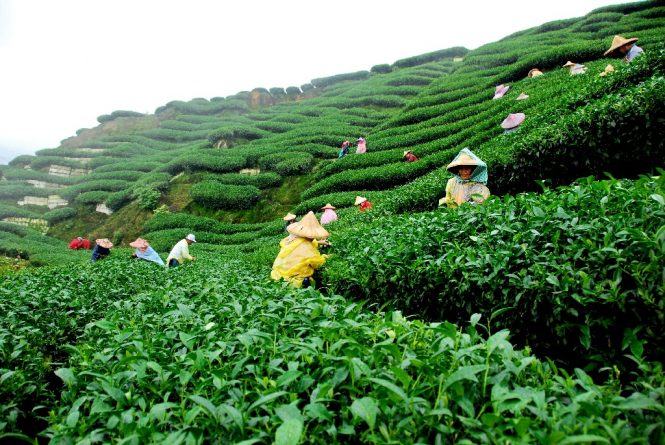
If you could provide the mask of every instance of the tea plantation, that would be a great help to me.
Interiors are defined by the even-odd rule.
[[[542,24],[470,51],[460,46],[315,80],[300,86],[257,88],[230,96],[169,102],[148,115],[121,109],[98,117],[99,127],[82,129],[56,147],[17,157],[0,171],[0,443],[135,444],[459,443],[464,444],[665,444],[665,204],[665,48],[665,7],[658,0],[603,7],[582,17]],[[330,224],[329,258],[308,289],[295,289],[268,279],[284,230],[282,215],[318,210],[328,202],[338,208],[339,221]],[[484,205],[436,208],[450,175],[444,167],[466,146],[488,163],[492,196]],[[173,270],[130,259],[129,242],[141,235],[165,258],[173,244],[190,232],[200,241],[190,248],[197,260]],[[91,264],[88,251],[68,251],[67,242],[74,236],[109,237],[116,245],[108,259]],[[615,34],[638,38],[645,53],[629,64],[602,56]],[[340,143],[363,136],[369,151],[337,158]],[[500,124],[509,112],[527,115],[518,131],[505,134]],[[572,77],[562,66],[568,60],[586,64],[588,73]],[[356,194],[370,198],[375,208],[362,214],[353,205]],[[511,86],[504,98],[492,100],[496,84]],[[416,163],[403,163],[402,152],[409,149],[420,158]],[[546,73],[539,77],[526,77],[534,66]],[[610,62],[616,71],[598,76]]]

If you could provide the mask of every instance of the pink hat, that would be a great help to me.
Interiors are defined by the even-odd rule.
[[[132,247],[137,248],[142,251],[147,249],[149,246],[148,242],[144,239],[140,238],[137,238],[136,240],[128,244]]]
[[[342,144],[342,147],[348,146],[350,145],[350,141],[346,140],[348,141],[344,141]]]
[[[518,100],[524,100],[529,98],[529,96],[523,92],[515,99]]]
[[[105,248],[109,249],[113,247],[113,243],[108,239],[106,238],[102,238],[104,239],[96,239],[96,244],[97,244],[102,247]]]
[[[495,94],[493,98],[493,99],[497,99],[502,97],[506,94],[510,87],[510,86],[502,84],[495,87]]]
[[[525,113],[512,113],[507,116],[508,117],[501,122],[501,127],[505,129],[510,129],[518,127],[525,119]]]

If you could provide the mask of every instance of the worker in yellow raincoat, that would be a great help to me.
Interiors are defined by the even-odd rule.
[[[321,255],[318,249],[320,245],[326,246],[330,244],[325,240],[330,234],[319,223],[314,213],[310,211],[300,221],[290,224],[287,229],[290,235],[280,241],[281,249],[272,266],[271,278],[275,280],[287,280],[295,287],[308,286],[314,271],[325,263],[327,255]]]

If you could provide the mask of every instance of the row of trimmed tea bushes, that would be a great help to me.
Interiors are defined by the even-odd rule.
[[[51,148],[38,150],[35,152],[36,156],[51,156],[71,158],[76,158],[80,157],[91,158],[106,155],[102,152],[82,152],[77,148],[61,147],[56,148]]]
[[[313,99],[311,102],[330,107],[334,107],[340,109],[346,109],[360,107],[400,108],[405,105],[405,99],[398,95],[392,94],[382,94],[380,95],[373,95],[356,98],[340,98],[336,97],[332,98],[327,98]]]
[[[282,182],[282,178],[278,173],[272,172],[265,172],[257,175],[249,175],[236,173],[214,174],[206,174],[201,178],[204,180],[213,180],[223,184],[242,185],[249,185],[254,186],[260,189],[275,187],[279,186]]]
[[[185,228],[176,228],[174,229],[167,229],[155,231],[145,234],[145,238],[156,251],[167,254],[174,245],[180,240],[184,239],[186,235],[193,232]],[[202,245],[206,244],[214,246],[220,246],[232,244],[241,244],[255,240],[258,234],[251,232],[238,232],[231,234],[221,234],[199,230],[195,232],[197,240],[197,248],[199,243]],[[191,254],[195,249],[190,249]]]
[[[403,159],[403,149],[393,149],[395,150],[372,151],[359,155],[352,152],[348,155],[338,159],[323,161],[316,173],[316,178],[320,180],[324,179],[332,174],[348,170],[376,166],[393,163]]]
[[[31,218],[35,219],[42,218],[42,214],[16,205],[15,203],[11,204],[4,202],[0,202],[0,219],[10,217]]]
[[[126,160],[98,167],[93,171],[96,173],[119,172],[149,172],[161,166],[159,162],[141,159],[133,159],[129,160]]]
[[[272,133],[258,128],[254,126],[236,124],[231,126],[224,126],[208,132],[207,137],[208,142],[212,145],[223,139],[228,142],[232,142],[236,140],[251,140],[263,138],[268,136]]]
[[[19,256],[24,259],[28,259],[32,265],[56,265],[89,260],[89,252],[84,255],[79,255],[68,251],[66,243],[57,239],[44,235],[40,232],[31,228],[8,223],[0,223],[0,255],[10,257],[15,257]]]
[[[239,185],[225,184],[212,180],[204,180],[193,185],[190,190],[189,193],[193,201],[207,208],[232,210],[235,209],[247,209],[253,207],[260,198],[260,189],[251,185]]]
[[[544,190],[542,195],[526,194],[492,199],[481,206],[463,206],[456,210],[445,209],[431,213],[394,217],[332,238],[336,254],[323,271],[325,284],[334,292],[367,300],[380,306],[388,305],[431,320],[463,321],[476,311],[488,315],[498,309],[511,308],[496,318],[497,325],[510,329],[520,344],[526,344],[554,359],[580,366],[592,362],[601,366],[621,360],[629,341],[633,355],[661,361],[665,356],[663,336],[665,281],[662,271],[665,266],[665,176],[656,179],[643,178],[634,183],[627,181],[582,182],[572,187]]]
[[[246,100],[232,99],[227,99],[219,98],[219,100],[211,101],[202,98],[198,98],[187,102],[181,101],[172,101],[162,106],[158,107],[155,111],[156,116],[170,111],[190,115],[213,115],[225,112],[245,113],[250,110]]]
[[[79,177],[69,177],[50,175],[48,173],[41,171],[15,167],[8,165],[2,165],[0,168],[0,174],[6,179],[10,181],[17,180],[21,181],[34,180],[50,183],[61,185],[69,185],[74,183],[80,179]]]
[[[101,179],[97,180],[91,180],[68,186],[57,190],[58,194],[64,198],[69,200],[73,200],[81,193],[91,191],[103,191],[112,192],[126,189],[131,185],[130,181],[111,179]]]
[[[367,197],[370,202],[374,202],[372,198],[372,192],[366,190],[356,191],[342,191],[319,195],[308,199],[304,199],[296,206],[292,209],[292,213],[299,215],[304,215],[310,211],[319,212],[322,207],[329,203],[338,208],[346,207],[354,205],[355,197],[358,196],[362,196]]]
[[[247,166],[247,159],[241,155],[239,151],[226,151],[222,152],[210,151],[188,151],[159,168],[162,171],[167,172],[173,175],[183,172],[207,171],[223,173],[236,171]]]
[[[224,223],[212,218],[193,215],[185,213],[165,213],[157,213],[143,225],[143,229],[144,233],[148,233],[161,230],[179,228],[188,229],[190,232],[203,231],[222,234],[230,234],[250,231],[259,233],[263,235],[270,235],[279,233],[283,228],[283,221],[278,221],[270,223],[240,224],[242,223]]]
[[[0,183],[0,200],[13,200],[20,199],[27,195],[32,196],[46,197],[56,193],[61,189],[53,189],[37,188],[30,184],[27,184],[22,181],[9,181]]]
[[[189,142],[201,140],[206,140],[211,130],[207,129],[197,130],[176,130],[165,128],[154,128],[156,129],[144,130],[141,134],[149,138],[155,139],[160,141],[164,141],[178,143]]]
[[[408,163],[399,162],[375,167],[370,167],[340,172],[319,181],[311,187],[305,190],[301,195],[302,199],[306,200],[320,195],[332,193],[336,191],[342,192],[352,190],[380,190],[389,188],[410,181],[432,169],[435,165],[432,160],[427,159],[418,162]]]
[[[662,116],[665,111],[665,79],[659,74],[643,83],[623,89],[580,108],[551,125],[545,125],[531,131],[515,141],[509,151],[495,143],[483,148],[482,155],[486,162],[494,166],[494,183],[498,193],[535,188],[535,179],[549,179],[553,185],[564,184],[582,175],[591,175],[602,177],[605,172],[621,177],[634,177],[656,166],[665,165],[665,143],[660,136],[665,132]]]
[[[198,262],[165,277],[164,271],[138,264],[130,268],[111,262],[88,268],[97,277],[77,292],[83,292],[95,285],[94,298],[82,297],[79,312],[106,300],[97,295],[116,285],[111,304],[104,304],[103,318],[93,320],[76,313],[78,344],[67,347],[68,361],[55,372],[65,384],[61,399],[54,408],[47,434],[56,443],[91,441],[151,443],[213,443],[222,433],[225,440],[286,444],[360,441],[364,443],[480,443],[491,437],[501,443],[509,441],[567,443],[594,439],[618,443],[631,439],[656,443],[663,438],[663,379],[660,368],[647,365],[635,385],[623,387],[613,380],[603,387],[580,369],[570,374],[513,347],[506,331],[492,331],[484,338],[483,319],[475,315],[465,330],[448,323],[409,322],[397,312],[374,314],[337,296],[324,296],[313,290],[292,290],[263,282],[246,263],[199,258]],[[130,273],[163,284],[156,291],[144,291],[143,280],[119,280]]]
[[[191,122],[187,120],[184,120],[179,117],[172,120],[167,120],[160,122],[160,128],[179,131],[190,131],[213,130],[219,128],[220,125],[226,121],[221,118],[216,116],[217,117],[210,117],[210,119],[199,122]]]
[[[272,170],[282,176],[289,176],[302,174],[307,172],[311,169],[314,159],[312,155],[308,153],[296,151],[288,151],[284,152],[280,152],[267,155],[258,159],[258,165],[263,170]]]
[[[453,47],[445,49],[431,52],[398,60],[393,63],[393,66],[399,68],[405,68],[412,67],[429,63],[429,62],[440,61],[444,59],[451,59],[457,57],[463,57],[470,51],[466,48],[462,47]]]

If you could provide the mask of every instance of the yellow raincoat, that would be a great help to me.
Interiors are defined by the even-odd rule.
[[[307,277],[311,277],[316,269],[325,263],[327,256],[319,253],[318,241],[296,236],[288,236],[280,241],[280,245],[281,249],[274,262],[272,267],[271,278],[275,280],[284,279],[288,281],[295,287],[301,287],[303,279]]]

